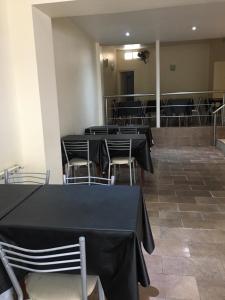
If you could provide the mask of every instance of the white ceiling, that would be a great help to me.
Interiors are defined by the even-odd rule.
[[[171,41],[180,41],[218,38],[225,37],[225,0],[77,0],[69,1],[64,2],[50,3],[36,6],[52,17],[63,17],[70,16],[77,25],[91,36],[95,40],[105,45],[115,45],[133,43],[147,44],[153,43],[157,38],[164,42]],[[197,26],[198,30],[194,32],[190,29],[193,25]],[[129,38],[124,35],[128,31],[132,34]],[[43,0],[44,1],[59,1],[57,0]],[[36,0],[32,2],[38,1],[40,3],[42,0]]]
[[[90,15],[103,14],[118,13],[136,11],[160,8],[181,6],[185,6],[195,4],[201,4],[212,3],[225,2],[225,0],[30,0],[32,4],[36,5],[40,9],[47,14],[52,17],[62,17],[73,16]]]
[[[73,20],[76,24],[96,40],[102,44],[106,45],[135,43],[148,44],[154,42],[157,38],[164,42],[171,41],[180,41],[218,38],[225,37],[225,19],[224,15],[225,9],[225,3],[218,3],[216,4],[211,4],[184,6],[169,8],[165,8],[124,13],[74,17]],[[191,29],[193,25],[197,26],[197,31],[192,31]],[[130,37],[126,37],[125,34],[128,30],[131,34]]]

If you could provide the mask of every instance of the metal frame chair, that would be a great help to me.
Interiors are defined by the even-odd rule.
[[[134,127],[128,128],[130,127],[124,128],[126,127],[119,127],[119,133],[122,134],[139,134],[138,130],[136,130],[138,129]]]
[[[75,177],[75,167],[86,166],[87,166],[88,172],[88,177],[92,176],[91,175],[90,166],[92,163],[92,161],[90,161],[89,142],[89,140],[85,140],[81,141],[63,141],[63,146],[67,162],[66,169],[67,176],[69,177],[70,173],[70,169],[73,168],[73,173]],[[85,151],[87,155],[87,159],[85,159],[79,158],[77,154],[80,153],[85,153]],[[70,154],[72,154],[75,153],[76,158],[69,159]]]
[[[133,180],[135,184],[136,182],[135,169],[135,159],[132,155],[132,141],[131,139],[127,140],[109,140],[105,139],[105,143],[108,157],[109,161],[108,174],[108,178],[112,177],[111,176],[111,166],[115,167],[114,168],[114,175],[116,178],[116,165],[127,165],[129,166],[130,176],[130,185],[133,186]],[[127,151],[128,156],[121,157],[116,154],[115,156],[110,154],[113,154],[113,152],[121,152],[126,153]],[[132,173],[132,166],[133,168],[133,176]]]
[[[107,135],[108,133],[108,128],[106,127],[104,128],[99,128],[91,129],[90,132],[91,134],[96,135]]]
[[[0,257],[6,271],[17,294],[18,300],[23,300],[24,298],[22,290],[18,280],[14,271],[14,269],[21,269],[30,272],[25,280],[27,284],[28,295],[31,289],[30,294],[34,293],[38,294],[38,290],[35,291],[32,283],[38,278],[38,284],[40,284],[41,279],[45,280],[46,278],[51,276],[52,284],[54,283],[53,275],[47,273],[57,273],[75,270],[80,271],[80,275],[70,274],[67,276],[72,276],[73,281],[72,289],[75,299],[86,300],[88,296],[92,293],[97,283],[98,286],[99,300],[105,300],[104,294],[99,277],[95,276],[87,276],[86,263],[86,257],[85,238],[80,236],[79,243],[71,245],[39,250],[32,250],[15,246],[4,242],[0,242]],[[74,287],[75,284],[82,289],[75,291]],[[60,276],[65,276],[65,274],[61,274]],[[54,285],[54,289],[58,287]],[[40,274],[33,274],[38,273]]]
[[[63,183],[67,185],[67,184],[69,185],[73,184],[80,185],[86,184],[91,185],[114,185],[115,181],[115,177],[113,176],[112,175],[110,179],[101,177],[96,177],[90,176],[90,182],[88,177],[66,177],[66,175],[64,175],[63,178]]]
[[[11,172],[7,170],[5,170],[4,173],[5,184],[41,184],[39,185],[49,184],[50,174],[50,170],[47,170],[46,173],[42,173],[26,172]]]
[[[201,99],[199,98],[194,98],[193,96],[193,105],[191,119],[191,123],[193,122],[193,118],[197,119],[195,118],[197,118],[199,125],[200,127],[201,125],[201,117],[200,110],[201,104],[200,106],[201,102]],[[193,127],[193,124],[192,125]]]

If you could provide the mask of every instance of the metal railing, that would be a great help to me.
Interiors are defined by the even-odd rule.
[[[0,171],[0,181],[4,179],[5,179],[5,172],[6,170],[11,173],[12,173],[16,172],[22,168],[22,167],[18,165],[14,165],[14,166],[7,168],[4,170]]]
[[[216,144],[217,128],[217,114],[222,111],[222,125],[223,127],[224,117],[224,111],[225,103],[222,104],[224,105],[222,105],[217,109],[213,112],[214,119],[213,126],[213,137],[214,147]]]
[[[161,103],[160,108],[162,109],[160,117],[163,121],[164,117],[168,121],[169,118],[179,120],[179,127],[182,119],[187,121],[190,118],[197,118],[201,127],[201,117],[209,118],[211,122],[213,115],[212,116],[213,107],[215,110],[215,102],[217,102],[213,100],[213,94],[222,94],[222,104],[225,104],[225,91],[220,91],[216,90],[214,91],[207,91],[185,92],[177,92],[161,93]],[[146,114],[146,110],[156,109],[156,105],[150,105],[146,104],[144,99],[148,98],[148,102],[156,100],[151,98],[157,95],[154,93],[148,93],[144,94],[120,95],[105,96],[105,112],[106,124],[123,120],[133,122],[141,119],[142,124],[145,120],[154,119],[157,117],[150,115]],[[177,114],[173,115],[163,114],[163,110],[165,111],[175,107],[180,108],[185,107],[191,109],[191,107],[197,108],[190,113],[192,114],[183,114],[181,115]],[[133,98],[133,100],[138,98],[140,106],[123,106],[119,107],[119,105],[115,106],[115,104],[125,103],[124,98],[128,100],[129,98]],[[184,96],[189,97],[193,102],[189,104],[171,104],[172,100],[171,96],[174,97],[173,100],[180,99],[178,100],[184,99]],[[118,111],[126,110],[133,111],[129,116],[121,116],[121,114],[117,117],[113,116],[113,112]],[[223,125],[224,119],[224,109],[221,116],[221,125]],[[201,103],[207,99],[212,99],[211,103]],[[205,113],[199,113],[201,108]],[[135,110],[139,112],[135,114]],[[167,101],[171,100],[170,103]],[[210,94],[212,96],[209,98]],[[176,98],[180,96],[181,98]],[[134,102],[137,104],[137,101]]]

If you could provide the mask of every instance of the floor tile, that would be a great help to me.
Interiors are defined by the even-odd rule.
[[[209,281],[203,280],[197,280],[197,283],[199,292],[201,299],[202,300],[224,300],[225,298],[225,284],[220,282],[217,283]]]
[[[151,287],[147,288],[140,287],[140,300],[148,300],[152,299],[159,300],[225,300],[225,172],[225,156],[218,150],[213,147],[195,147],[161,148],[153,146],[152,154],[155,171],[155,175],[148,175],[144,188],[144,195],[156,246],[152,256],[145,253],[145,258],[151,281]]]
[[[169,255],[172,256],[190,257],[190,253],[188,245],[188,243],[184,241],[175,240],[159,239],[154,241],[156,246],[154,251],[153,252],[154,255],[165,256]]]
[[[189,204],[186,203],[182,204],[178,204],[179,210],[182,211],[194,211],[207,212],[211,212],[215,211],[213,212],[219,211],[219,209],[217,205],[215,204]]]
[[[172,299],[185,300],[189,299],[194,300],[200,300],[196,279],[192,276],[181,276],[161,274],[155,274],[151,276],[151,288],[142,289],[141,294],[141,300],[154,299]],[[157,298],[154,298],[154,294]],[[187,298],[187,294],[188,296],[190,298]]]
[[[163,273],[168,274],[172,274],[182,276],[190,275],[194,277],[199,280],[207,280],[213,282],[224,282],[225,278],[225,273],[222,265],[220,260],[215,258],[210,259],[203,257],[188,257],[190,258],[180,257],[175,258],[173,257],[163,257],[162,259],[163,269]]]

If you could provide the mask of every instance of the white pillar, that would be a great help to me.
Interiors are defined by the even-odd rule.
[[[156,40],[156,127],[159,128],[160,128],[160,41],[158,40]]]

